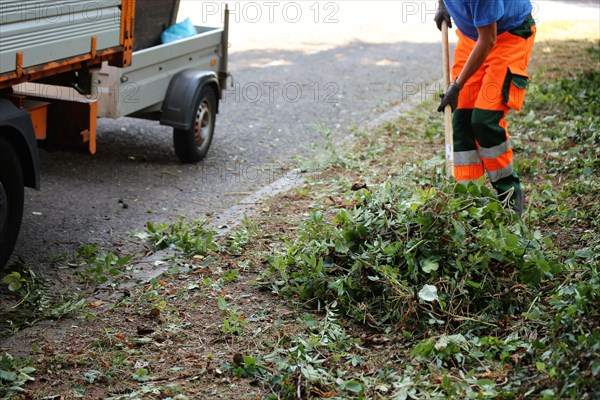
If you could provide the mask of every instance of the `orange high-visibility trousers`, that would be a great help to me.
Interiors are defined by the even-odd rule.
[[[465,84],[459,95],[458,106],[453,115],[455,179],[460,182],[477,180],[486,172],[493,185],[500,194],[507,192],[512,188],[516,191],[521,191],[519,179],[514,172],[512,148],[505,118],[510,109],[521,110],[528,81],[527,69],[532,50],[536,32],[535,21],[530,16],[521,26],[514,30],[498,35],[496,44],[481,67]],[[457,31],[459,40],[455,52],[452,73],[455,81],[462,70],[476,42]]]

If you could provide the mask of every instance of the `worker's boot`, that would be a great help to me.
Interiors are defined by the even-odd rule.
[[[525,197],[523,192],[519,187],[519,190],[514,193],[511,200],[509,200],[513,209],[518,215],[520,217],[521,217],[524,211],[525,201]]]
[[[494,188],[497,190],[499,199],[505,207],[511,207],[520,217],[524,211],[525,201],[524,194],[521,187],[519,178],[514,174],[508,177],[503,178],[493,183]]]

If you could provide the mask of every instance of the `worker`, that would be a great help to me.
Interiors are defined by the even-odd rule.
[[[454,176],[457,181],[464,183],[477,180],[486,172],[501,201],[521,215],[523,211],[525,201],[519,178],[514,170],[512,150],[506,117],[510,109],[521,110],[528,81],[527,69],[533,46],[536,30],[535,21],[532,16],[532,6],[530,0],[440,0],[435,20],[440,31],[443,20],[452,28],[451,16],[456,26],[458,39],[452,70],[452,82],[442,98],[438,111],[442,112],[447,105],[451,105],[453,113],[454,149]]]

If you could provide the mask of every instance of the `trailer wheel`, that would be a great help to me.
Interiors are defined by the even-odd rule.
[[[214,91],[210,88],[205,86],[201,90],[198,103],[194,109],[196,112],[193,125],[189,130],[174,129],[173,135],[175,152],[182,163],[194,163],[203,159],[206,155],[211,144],[215,128],[217,100]]]
[[[23,213],[24,193],[24,187],[23,174],[20,162],[12,145],[5,139],[0,137],[0,271],[8,260],[14,248],[20,228]]]

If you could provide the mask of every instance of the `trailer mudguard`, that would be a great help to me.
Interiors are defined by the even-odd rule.
[[[171,80],[163,103],[160,121],[161,125],[165,125],[170,126],[176,129],[186,130],[191,129],[194,122],[196,107],[198,103],[201,90],[204,86],[208,85],[212,87],[215,92],[216,99],[219,99],[219,82],[217,73],[211,71],[191,69],[186,69],[175,74]]]
[[[40,170],[38,148],[33,125],[29,114],[26,110],[20,109],[7,99],[0,97],[0,135],[9,141],[13,146],[17,152],[22,168],[25,186],[37,189],[40,189]]]

